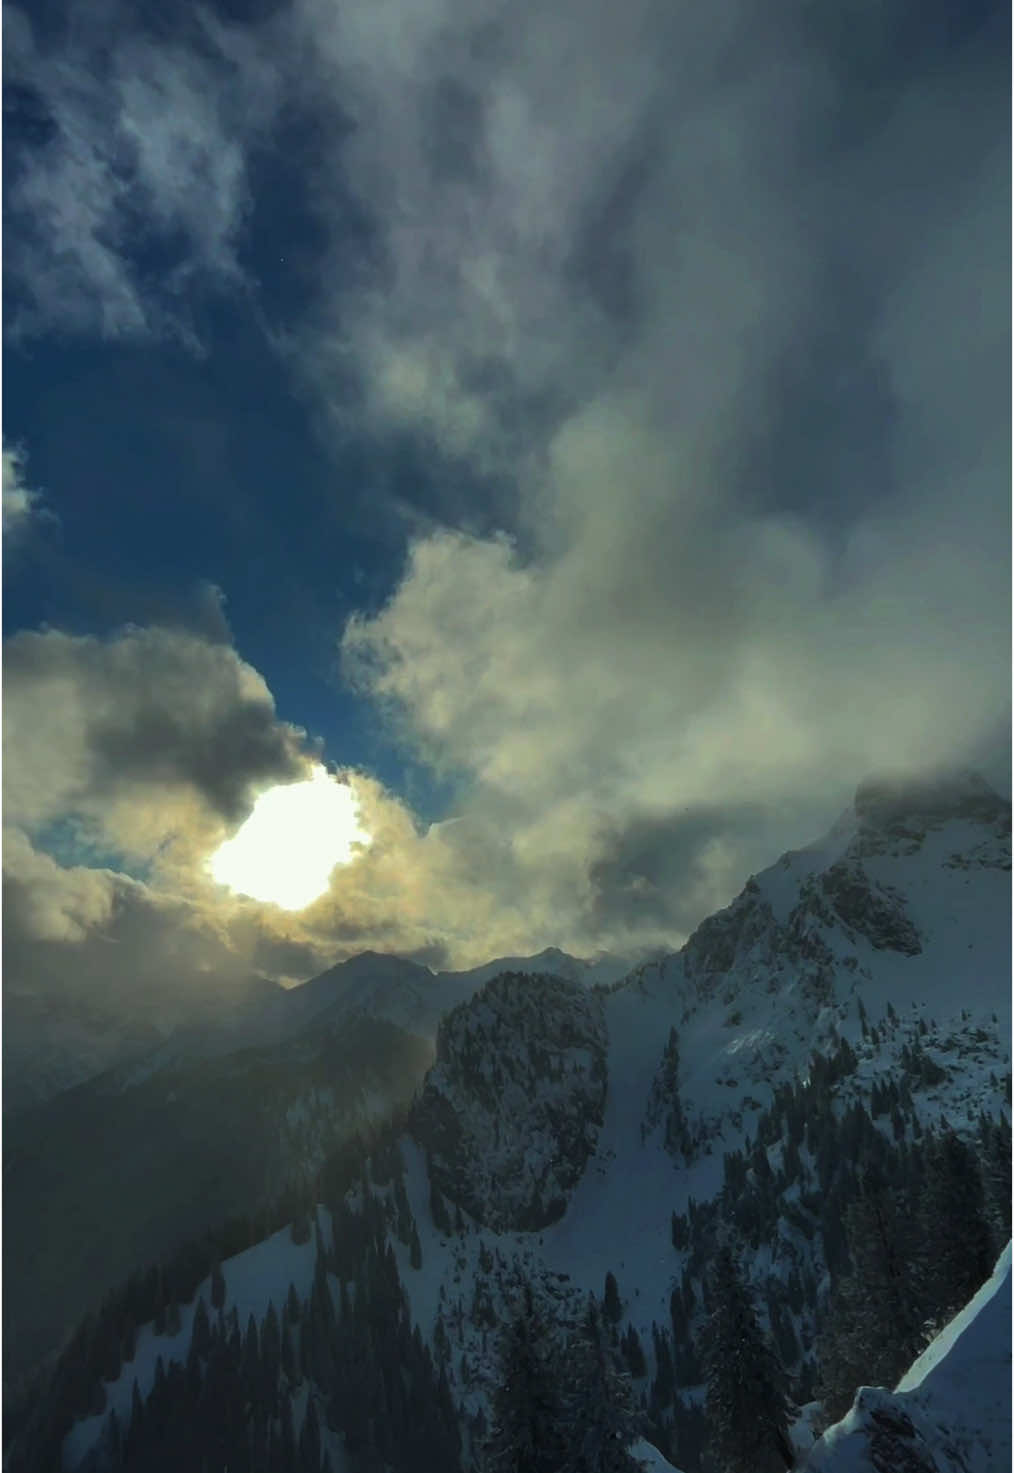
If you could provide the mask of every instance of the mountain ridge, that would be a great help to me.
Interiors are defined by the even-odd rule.
[[[697,1473],[706,1434],[702,1362],[709,1259],[716,1243],[735,1242],[742,1271],[803,1402],[812,1399],[818,1338],[826,1332],[831,1295],[850,1271],[847,1220],[867,1166],[887,1165],[910,1179],[945,1126],[965,1142],[1000,1141],[1010,1105],[1010,805],[973,784],[944,795],[906,792],[860,800],[820,839],[751,877],[733,903],[699,926],[681,950],[590,988],[568,978],[500,975],[470,990],[437,1023],[434,1063],[401,1132],[336,1197],[332,1186],[318,1213],[321,1260],[337,1265],[359,1221],[380,1223],[413,1321],[454,1398],[466,1449],[477,1444],[496,1371],[494,1329],[508,1318],[520,1284],[531,1283],[561,1323],[578,1323],[585,1298],[615,1280],[617,1348],[647,1370],[633,1378],[657,1446],[687,1473]],[[282,1243],[269,1293],[284,1298],[288,1260]],[[84,1452],[102,1424],[79,1421],[74,1446]],[[129,1411],[122,1377],[110,1402]],[[988,1203],[997,1235],[1003,1193]],[[586,1127],[582,1144],[566,1134],[576,1122]],[[152,1367],[157,1338],[143,1342]]]

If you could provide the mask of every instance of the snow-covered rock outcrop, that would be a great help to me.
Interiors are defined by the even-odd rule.
[[[842,1037],[863,1052],[858,1004],[875,1024],[889,1008],[908,1011],[952,1057],[968,1027],[986,1031],[995,1056],[991,1066],[1002,1077],[1008,1066],[1010,943],[1009,919],[1010,804],[974,775],[962,774],[929,782],[870,782],[860,785],[853,805],[817,843],[792,852],[749,880],[735,901],[700,924],[679,954],[636,969],[625,989],[631,1000],[650,992],[669,1012],[649,1074],[674,1089],[662,1047],[670,1022],[678,1028],[680,1123],[699,1142],[728,1131],[728,1124],[767,1101],[772,1085],[799,1074],[812,1050],[832,1052]],[[661,1116],[656,1087],[643,1120],[645,1132],[655,1129]],[[883,1036],[876,1051],[881,1068],[896,1067]]]
[[[1011,1247],[1008,1243],[991,1276],[965,1308],[938,1335],[914,1363],[893,1393],[882,1388],[861,1388],[848,1415],[827,1430],[812,1449],[804,1466],[808,1473],[976,1473],[991,1473],[1011,1466]]]
[[[596,1143],[606,1095],[606,1033],[601,998],[575,982],[560,978],[505,973],[442,1021],[437,1037],[437,1061],[430,1072],[413,1119],[413,1134],[428,1153],[431,1179],[439,1191],[481,1223],[498,1230],[533,1230],[559,1219]]]

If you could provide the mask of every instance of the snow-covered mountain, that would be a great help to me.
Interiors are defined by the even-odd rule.
[[[497,1336],[527,1283],[563,1333],[578,1327],[589,1292],[601,1299],[654,1442],[687,1473],[705,1467],[711,1429],[704,1401],[707,1321],[715,1306],[709,1271],[717,1244],[733,1246],[762,1327],[788,1372],[797,1403],[813,1399],[831,1304],[856,1277],[857,1206],[896,1190],[905,1230],[923,1223],[938,1139],[954,1139],[960,1164],[982,1159],[975,1191],[959,1205],[998,1246],[1009,1234],[1009,1137],[1002,1134],[1010,1103],[1010,808],[973,775],[931,783],[866,784],[827,836],[752,878],[736,901],[700,926],[681,951],[590,988],[549,965],[469,977],[434,1037],[435,1060],[400,1136],[375,1149],[372,1161],[321,1179],[317,1262],[339,1322],[373,1272],[396,1276],[407,1322],[419,1329],[463,1434],[465,1462],[480,1438],[498,1373]],[[308,997],[312,1018],[349,1019],[362,1004],[404,1009],[428,982],[401,962],[370,978],[336,968]],[[129,1421],[133,1376],[143,1403],[156,1356],[184,1355],[189,1344],[186,1311],[176,1341],[142,1327],[133,1359],[106,1386],[107,1403]],[[258,1292],[280,1305],[292,1281],[301,1300],[307,1271],[291,1259],[284,1232],[267,1258]],[[309,1351],[295,1412],[297,1426],[318,1393],[323,1418],[358,1415],[326,1401]],[[73,1430],[68,1469],[104,1434],[104,1411]],[[233,1291],[243,1281],[242,1254],[226,1263],[224,1314],[249,1312]],[[187,1303],[213,1290],[190,1276]],[[805,1418],[792,1434],[801,1449],[811,1439]]]
[[[554,968],[583,982],[615,979],[630,967],[618,957],[587,963],[552,950],[535,957],[495,961],[469,972],[438,974],[404,959],[370,952],[356,956],[295,989],[257,991],[231,1014],[185,1028],[117,1065],[8,1120],[4,1146],[7,1244],[20,1265],[5,1300],[8,1374],[34,1365],[103,1291],[222,1218],[251,1212],[288,1185],[310,1181],[330,1151],[413,1096],[432,1060],[438,1020],[511,963],[544,975]],[[37,1224],[45,1215],[51,1227],[41,1236]]]
[[[846,1417],[828,1429],[810,1452],[804,1467],[813,1473],[877,1473],[884,1468],[903,1469],[908,1473],[990,1473],[1011,1466],[1011,1247],[1008,1242],[990,1278],[967,1305],[933,1340],[893,1391],[863,1387]]]
[[[80,986],[72,977],[55,973],[27,980],[5,975],[3,1049],[3,1108],[5,1117],[43,1104],[63,1092],[113,1069],[134,1067],[157,1053],[171,1037],[185,1032],[196,1039],[228,1017],[249,1009],[260,1010],[280,988],[259,976],[243,980],[219,979],[210,987],[207,978],[167,979],[162,987],[147,987],[128,994],[98,985]]]
[[[630,974],[635,959],[603,954],[592,962],[576,958],[551,947],[534,956],[495,959],[471,970],[437,972],[405,958],[369,951],[355,955],[293,989],[277,989],[250,1008],[239,1009],[210,1026],[181,1029],[121,1074],[122,1085],[130,1085],[172,1064],[188,1060],[217,1058],[244,1048],[271,1046],[312,1026],[331,1028],[356,1015],[387,1021],[421,1038],[434,1039],[440,1019],[497,974],[509,970],[533,974],[562,976],[590,987],[612,982]]]

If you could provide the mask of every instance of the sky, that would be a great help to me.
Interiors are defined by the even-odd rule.
[[[582,955],[675,947],[755,871],[827,829],[869,773],[970,764],[1010,788],[1010,131],[1008,6],[935,0],[788,0],[788,4],[570,0],[551,6],[483,0],[230,0],[199,6],[51,0],[4,7],[4,963],[16,984],[144,989],[184,975],[210,987],[255,973],[292,983],[365,948],[453,967],[557,945]],[[206,866],[268,788],[306,778],[320,760],[351,786],[370,843],[334,871],[325,896],[289,912],[217,886]]]

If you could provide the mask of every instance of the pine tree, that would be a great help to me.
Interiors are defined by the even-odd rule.
[[[570,1349],[571,1373],[566,1398],[567,1453],[563,1466],[571,1473],[636,1473],[640,1466],[627,1449],[641,1434],[641,1424],[628,1377],[619,1373],[611,1361],[606,1331],[594,1300],[590,1300],[577,1342]]]
[[[632,1322],[628,1327],[622,1341],[623,1354],[631,1377],[635,1379],[642,1379],[647,1374],[646,1360],[639,1336]]]
[[[778,1473],[794,1464],[788,1433],[790,1409],[786,1376],[761,1331],[753,1303],[730,1248],[724,1246],[718,1253],[710,1286],[711,1310],[708,1329],[706,1410],[717,1460],[722,1473]]]
[[[144,1406],[140,1394],[138,1382],[135,1378],[132,1388],[130,1421],[124,1448],[126,1463],[140,1466],[139,1461],[145,1445]]]
[[[856,1197],[845,1211],[844,1228],[851,1271],[837,1282],[819,1347],[821,1396],[826,1414],[833,1419],[845,1414],[859,1385],[893,1385],[920,1349],[920,1285],[913,1267],[916,1247],[910,1231],[911,1206],[880,1165],[867,1166]]]
[[[430,1204],[431,1218],[438,1231],[445,1235],[449,1235],[451,1231],[451,1225],[444,1200],[437,1186],[431,1179]]]
[[[314,1399],[310,1396],[299,1440],[299,1449],[301,1473],[319,1473],[321,1458],[321,1439],[319,1422]]]
[[[649,1404],[656,1415],[660,1410],[669,1406],[672,1401],[675,1385],[675,1373],[669,1338],[664,1329],[653,1324],[653,1344],[656,1368],[656,1374],[651,1383]]]
[[[278,1316],[272,1301],[269,1302],[261,1328],[260,1337],[261,1400],[272,1417],[276,1414],[278,1390],[278,1378],[281,1362],[281,1334]]]
[[[394,1190],[394,1200],[396,1212],[396,1232],[399,1239],[402,1243],[408,1243],[413,1221],[403,1175],[399,1174],[395,1177]]]
[[[211,1302],[214,1309],[221,1311],[224,1307],[226,1295],[226,1287],[225,1280],[220,1263],[216,1260],[212,1267],[211,1276]]]
[[[121,1462],[122,1444],[120,1425],[115,1409],[111,1409],[108,1415],[103,1437],[105,1458],[109,1466],[115,1469],[119,1467]]]
[[[201,1295],[195,1313],[192,1335],[192,1344],[196,1352],[200,1355],[206,1354],[210,1347],[211,1339],[211,1328],[206,1303]]]
[[[992,1271],[991,1244],[981,1180],[971,1149],[950,1129],[931,1141],[922,1198],[923,1231],[926,1248],[924,1265],[929,1313],[942,1324],[968,1302]]]
[[[622,1316],[622,1305],[619,1293],[616,1277],[610,1270],[606,1272],[602,1305],[602,1312],[606,1320],[612,1325],[616,1325]]]
[[[993,1252],[996,1256],[1011,1236],[1012,1178],[1011,1125],[1005,1118],[994,1120],[984,1117],[980,1130],[983,1182],[987,1216],[993,1231]]]
[[[286,1301],[286,1310],[290,1324],[294,1325],[298,1324],[301,1317],[302,1307],[299,1295],[293,1282],[290,1283]]]
[[[252,1402],[256,1402],[259,1390],[261,1373],[260,1368],[259,1338],[256,1320],[252,1312],[249,1316],[243,1343],[241,1367],[241,1375],[247,1399]]]
[[[563,1408],[553,1364],[553,1345],[544,1320],[535,1305],[530,1285],[525,1285],[522,1307],[503,1332],[499,1349],[499,1373],[492,1401],[492,1427],[483,1447],[483,1473],[558,1473],[561,1466]]]
[[[287,1393],[282,1396],[280,1411],[280,1430],[277,1467],[280,1473],[292,1473],[296,1466],[296,1449],[291,1400]]]
[[[422,1255],[421,1244],[416,1224],[412,1221],[410,1235],[410,1266],[415,1270],[421,1269],[422,1265]]]

